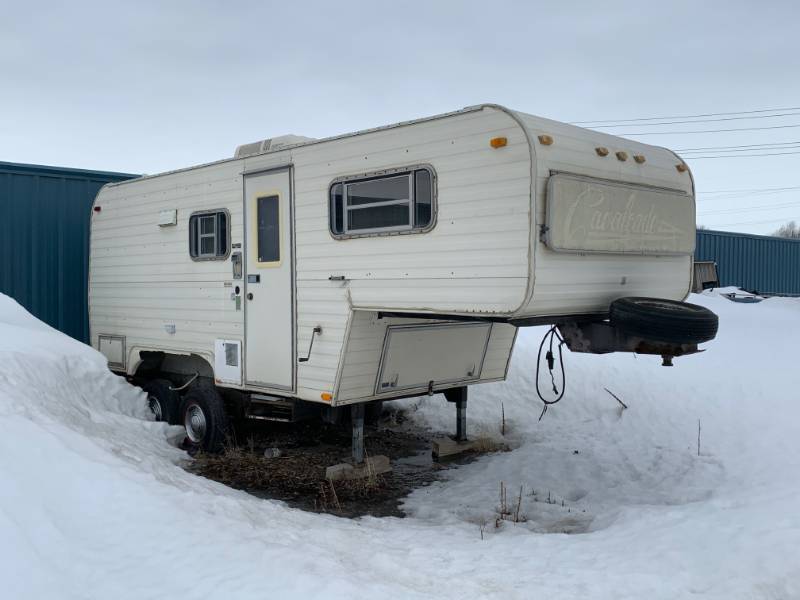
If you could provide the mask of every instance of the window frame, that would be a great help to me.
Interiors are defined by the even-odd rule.
[[[425,163],[335,178],[328,186],[328,212],[329,232],[333,238],[338,240],[355,238],[418,234],[428,233],[436,226],[438,213],[438,197],[437,174],[432,165]],[[408,181],[409,191],[407,200],[390,200],[351,206],[347,205],[347,192],[348,186],[358,183],[381,179],[389,179],[406,175]],[[390,206],[403,205],[407,203],[409,208],[409,225],[390,226],[366,229],[349,229],[348,224],[348,216],[351,211],[378,206]],[[420,170],[425,170],[429,173],[431,184],[431,215],[430,222],[424,227],[414,227],[414,221],[416,214],[415,173]],[[343,208],[342,221],[343,233],[335,233],[333,217],[335,210],[333,196],[334,186],[342,184],[342,200]]]
[[[218,261],[227,260],[231,252],[231,219],[229,210],[225,208],[214,209],[191,212],[188,223],[189,243],[189,251],[190,257],[193,261],[198,262],[218,260]],[[201,234],[201,229],[200,224],[204,216],[215,216],[214,237],[215,255],[206,254],[206,255],[199,254],[201,247],[201,241],[203,237],[207,238],[212,234]],[[219,255],[216,254],[220,230],[218,214],[224,214],[226,223],[224,228],[226,245],[224,253]],[[193,255],[192,240],[196,240],[198,255]],[[192,225],[194,217],[197,217],[195,224],[196,230],[193,237],[192,232]]]

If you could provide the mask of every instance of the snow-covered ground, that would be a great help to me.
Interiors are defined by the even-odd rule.
[[[540,407],[533,389],[533,360],[543,329],[522,330],[507,383],[471,388],[469,415],[472,430],[496,437],[503,403],[511,452],[494,454],[448,472],[448,480],[414,491],[405,506],[411,517],[349,520],[303,512],[191,475],[175,464],[187,458],[168,442],[180,429],[148,421],[143,395],[106,371],[102,356],[36,321],[9,298],[0,299],[0,598],[26,598],[532,598],[800,598],[800,300],[771,299],[758,304],[737,304],[711,293],[691,298],[720,314],[720,334],[704,354],[676,359],[674,368],[662,368],[658,358],[628,355],[589,356],[566,353],[567,396],[538,422]],[[453,423],[452,407],[436,396],[413,402],[413,417],[434,428],[450,430]],[[501,480],[515,509],[522,485],[521,522],[496,524]],[[611,390],[630,407],[625,411],[603,388]],[[698,419],[701,427],[700,456],[697,452]]]

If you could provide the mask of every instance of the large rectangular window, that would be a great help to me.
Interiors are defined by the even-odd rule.
[[[347,179],[335,182],[330,189],[330,228],[332,233],[337,236],[420,230],[428,229],[432,223],[434,193],[432,172],[428,167],[396,171],[379,176]]]
[[[226,258],[229,252],[228,219],[228,211],[220,210],[191,214],[189,224],[189,236],[190,256],[195,260],[220,259]]]
[[[257,237],[258,263],[280,262],[280,214],[279,195],[270,196],[257,198]]]

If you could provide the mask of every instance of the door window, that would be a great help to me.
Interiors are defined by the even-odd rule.
[[[280,207],[278,194],[273,196],[260,197],[256,199],[257,209],[257,242],[258,264],[280,262]]]

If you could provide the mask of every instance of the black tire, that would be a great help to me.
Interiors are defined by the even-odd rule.
[[[229,425],[222,397],[211,382],[198,381],[191,385],[183,397],[181,404],[181,418],[180,422],[187,430],[186,446],[191,450],[201,450],[211,453],[220,452],[224,447],[229,431]]]
[[[626,297],[615,300],[610,307],[610,323],[626,333],[654,341],[682,344],[696,344],[714,339],[718,329],[718,316],[704,307],[689,303],[663,299],[639,297]]]
[[[178,393],[170,389],[172,383],[165,379],[155,379],[144,382],[140,387],[148,394],[148,405],[158,421],[163,421],[173,425],[178,424],[180,416],[180,398]]]

